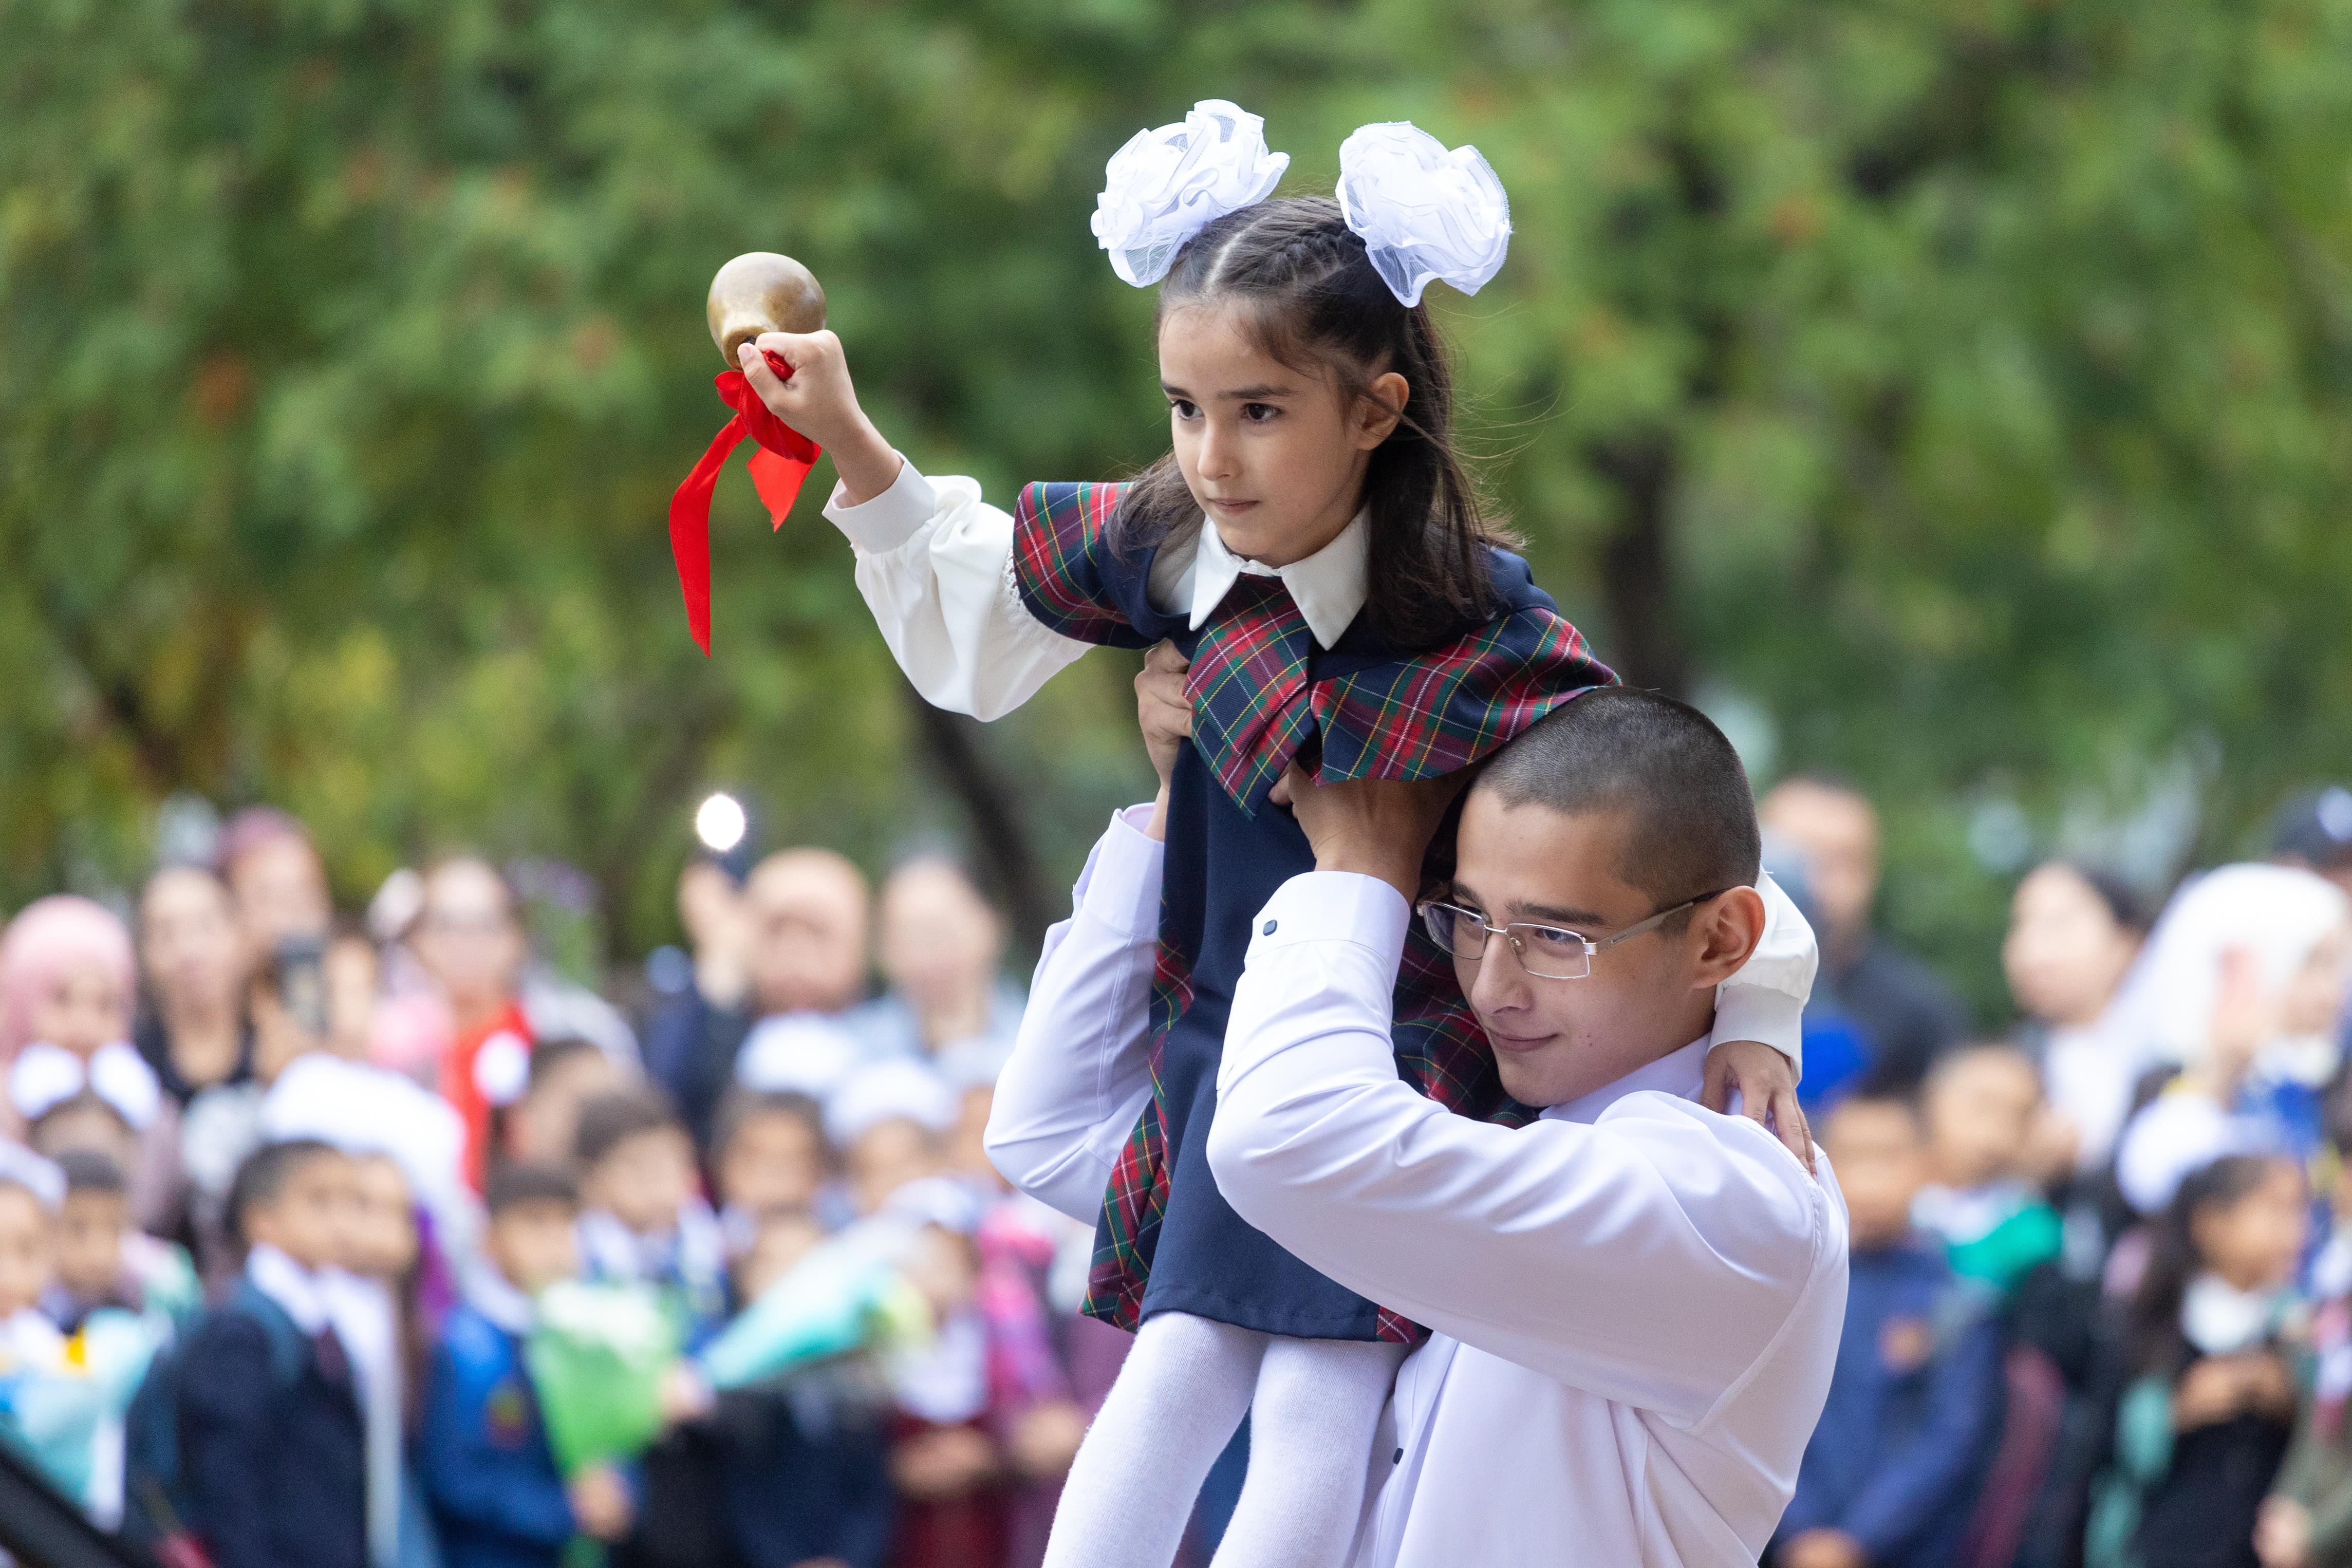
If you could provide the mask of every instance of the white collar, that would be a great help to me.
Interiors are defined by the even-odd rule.
[[[283,1251],[263,1242],[251,1247],[247,1265],[247,1277],[266,1296],[282,1309],[304,1334],[314,1337],[331,1326],[332,1316],[322,1280],[318,1274],[307,1269]]]
[[[509,1334],[525,1337],[535,1327],[538,1315],[535,1300],[485,1261],[467,1282],[467,1300],[487,1321]]]
[[[1275,569],[1234,554],[1225,545],[1213,521],[1204,518],[1186,584],[1180,588],[1178,603],[1189,606],[1190,627],[1199,630],[1242,575],[1272,576],[1282,580],[1319,647],[1331,648],[1363,607],[1368,594],[1369,511],[1360,510],[1336,538],[1311,556]]]
[[[1660,1091],[1683,1099],[1696,1100],[1703,1085],[1705,1059],[1713,1042],[1711,1034],[1639,1068],[1610,1084],[1576,1100],[1549,1108],[1541,1113],[1543,1118],[1591,1124],[1616,1100],[1633,1093],[1647,1090]]]

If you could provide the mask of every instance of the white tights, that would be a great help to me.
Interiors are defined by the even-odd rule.
[[[1045,1568],[1166,1568],[1177,1552],[1200,1486],[1246,1413],[1252,1415],[1251,1456],[1240,1500],[1212,1568],[1339,1568],[1352,1542],[1362,1503],[1372,1436],[1405,1347],[1385,1342],[1290,1340],[1181,1313],[1164,1312],[1148,1319],[1068,1473],[1046,1554]]]

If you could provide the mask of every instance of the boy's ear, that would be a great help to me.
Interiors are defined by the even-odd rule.
[[[1401,374],[1391,370],[1374,377],[1356,404],[1355,413],[1359,447],[1368,450],[1386,441],[1401,421],[1411,394],[1408,381]]]
[[[1767,916],[1761,896],[1753,887],[1740,887],[1717,897],[1693,913],[1690,935],[1696,966],[1693,988],[1710,988],[1723,983],[1742,967],[1762,938]]]

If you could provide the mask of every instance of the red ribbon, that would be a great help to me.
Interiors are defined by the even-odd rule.
[[[731,369],[713,378],[719,398],[736,411],[674,494],[668,511],[670,540],[687,610],[690,634],[705,655],[709,656],[710,604],[709,518],[710,501],[719,472],[736,447],[748,437],[759,445],[747,464],[757,490],[771,513],[772,528],[780,528],[822,449],[776,417],[740,371]],[[789,380],[793,369],[778,354],[766,351],[767,365],[781,378]]]

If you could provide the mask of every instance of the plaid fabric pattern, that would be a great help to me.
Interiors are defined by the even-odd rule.
[[[1194,716],[1194,742],[1228,795],[1254,816],[1315,726],[1314,707],[1305,700],[1313,635],[1281,579],[1245,574],[1236,581],[1195,648],[1185,682]]]
[[[1189,963],[1172,944],[1163,939],[1157,946],[1148,1060],[1153,1090],[1118,1159],[1105,1199],[1082,1311],[1131,1331],[1137,1329],[1170,1184],[1162,1071],[1168,1033],[1191,1003],[1193,992]]]
[[[1013,567],[1026,606],[1046,627],[1079,641],[1131,647],[1146,646],[1111,595],[1100,563],[1110,548],[1107,529],[1129,487],[1123,483],[1035,483],[1024,487],[1015,500]]]

